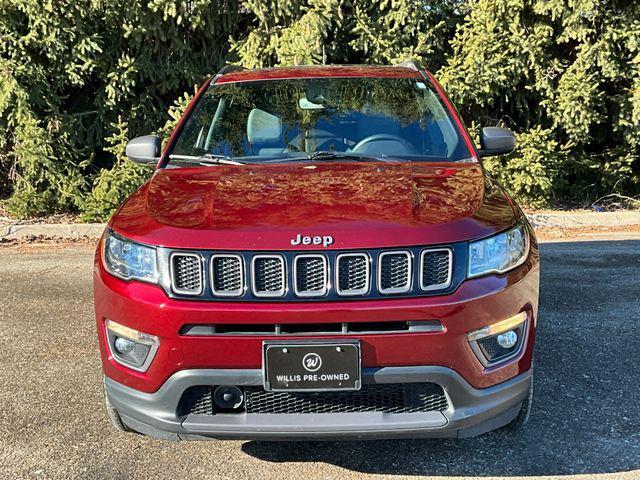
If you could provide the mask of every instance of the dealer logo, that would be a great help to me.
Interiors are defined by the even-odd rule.
[[[302,362],[304,369],[310,372],[314,372],[320,369],[322,363],[322,359],[318,354],[314,353],[307,353],[303,358]]]

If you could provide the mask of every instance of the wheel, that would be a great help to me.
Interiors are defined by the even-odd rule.
[[[507,428],[512,431],[516,431],[522,428],[529,420],[532,408],[533,401],[534,383],[533,366],[528,391],[528,393],[523,402],[520,410],[517,416],[511,423],[507,425]]]
[[[116,408],[112,405],[105,392],[104,399],[105,397],[105,403],[107,414],[113,426],[118,430],[124,432],[131,432],[132,430],[127,427],[123,422]]]

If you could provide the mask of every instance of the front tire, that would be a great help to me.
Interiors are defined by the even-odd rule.
[[[124,432],[131,432],[132,430],[127,427],[123,422],[117,410],[111,403],[105,391],[104,397],[105,399],[105,405],[108,417],[112,425],[118,430]]]
[[[529,420],[531,413],[533,403],[534,385],[534,381],[533,366],[532,369],[528,391],[527,395],[523,401],[521,408],[517,416],[511,423],[507,425],[507,428],[512,431],[517,431],[521,429]]]

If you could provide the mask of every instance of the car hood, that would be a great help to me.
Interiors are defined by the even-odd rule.
[[[490,235],[515,224],[515,213],[511,202],[501,189],[486,177],[478,163],[346,162],[317,162],[261,165],[222,165],[206,167],[158,169],[148,183],[131,196],[111,221],[111,226],[122,235],[149,244],[180,248],[258,250],[316,249],[324,247],[299,245],[294,247],[290,241],[299,234],[306,236],[332,236],[334,240],[329,249],[377,248],[447,243],[474,239]]]

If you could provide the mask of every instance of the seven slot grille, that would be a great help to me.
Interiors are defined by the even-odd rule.
[[[412,294],[417,296],[421,292],[445,290],[452,286],[453,272],[453,247],[418,248],[411,247],[405,250],[344,253],[335,252],[317,253],[257,254],[247,253],[201,253],[174,252],[169,254],[169,266],[171,278],[171,289],[175,294],[193,296],[250,298],[267,297],[287,299],[311,297],[334,299],[338,297]]]

